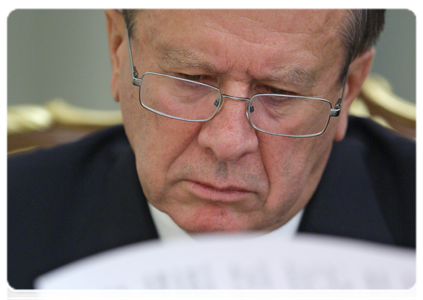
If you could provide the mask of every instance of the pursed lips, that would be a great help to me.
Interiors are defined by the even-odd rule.
[[[203,199],[212,201],[229,202],[233,202],[242,201],[245,197],[254,192],[250,189],[236,185],[228,184],[224,186],[218,186],[213,184],[202,182],[203,181],[188,180],[188,187],[191,193],[197,197]]]

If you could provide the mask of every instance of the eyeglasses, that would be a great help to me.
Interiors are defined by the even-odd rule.
[[[145,72],[141,78],[133,64],[131,46],[128,34],[128,47],[132,78],[132,83],[139,88],[139,101],[144,108],[159,115],[179,120],[191,122],[205,122],[211,120],[223,106],[225,99],[241,100],[246,102],[246,114],[252,126],[257,130],[272,135],[288,137],[311,137],[320,135],[326,130],[331,117],[337,117],[340,113],[345,86],[344,82],[342,94],[333,108],[330,101],[322,98],[275,94],[257,94],[250,98],[243,98],[225,95],[216,87],[200,82],[174,76],[152,72]]]

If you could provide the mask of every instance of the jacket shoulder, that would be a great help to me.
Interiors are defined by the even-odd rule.
[[[45,150],[40,150],[32,153],[10,157],[8,161],[8,276],[9,284],[15,288],[32,288],[33,280],[39,275],[80,258],[122,245],[158,237],[155,229],[136,173],[135,158],[121,125],[100,132],[76,142]]]
[[[332,152],[318,188],[306,208],[301,226],[302,231],[321,233],[362,239],[371,241],[410,247],[415,247],[415,243],[416,163],[416,146],[414,141],[399,135],[367,119],[350,117],[347,134],[343,141],[334,143]]]

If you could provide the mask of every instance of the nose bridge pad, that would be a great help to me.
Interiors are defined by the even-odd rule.
[[[246,106],[247,104],[246,112],[246,116],[249,121],[250,119],[250,115],[253,111],[254,113],[254,107],[251,102],[251,100],[249,100],[248,102],[247,100]]]
[[[214,103],[215,106],[219,108],[218,109],[216,113],[216,114],[222,109],[224,102],[224,97],[219,98],[221,99],[216,99]]]
[[[249,113],[255,112],[254,111],[254,106],[250,105],[251,101],[251,99],[238,97],[230,96],[226,95],[222,95],[221,100],[220,99],[216,99],[214,103],[215,106],[218,107],[218,112],[217,110],[216,115],[222,108],[224,104],[225,98],[227,98],[240,101],[245,101],[246,103],[246,116],[248,120],[249,118]]]
[[[248,103],[249,108],[249,112],[252,113],[254,112],[254,106],[252,104],[251,99]]]

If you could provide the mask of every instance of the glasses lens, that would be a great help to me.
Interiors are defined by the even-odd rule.
[[[216,88],[197,82],[161,74],[151,73],[147,73],[143,76],[140,91],[140,100],[142,105],[148,109],[165,116],[187,120],[200,121],[204,121],[212,118],[217,111],[219,107],[221,96],[220,91]]]
[[[288,95],[257,95],[252,98],[250,113],[251,122],[257,129],[272,133],[291,136],[301,136],[316,135],[322,133],[325,129],[329,120],[331,105],[329,101],[322,99],[314,99],[290,96]]]

